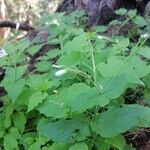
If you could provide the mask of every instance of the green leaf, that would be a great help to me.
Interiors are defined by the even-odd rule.
[[[119,97],[125,90],[127,85],[127,78],[125,74],[123,74],[116,77],[117,78],[110,79],[106,79],[101,82],[101,84],[102,90],[101,90],[103,95],[109,99],[115,99]]]
[[[95,25],[94,30],[96,30],[96,32],[100,32],[101,33],[107,31],[107,27],[105,26],[96,26]]]
[[[130,43],[129,38],[125,38],[122,40],[118,42],[120,43],[118,43],[122,49],[123,50],[125,51],[129,45]]]
[[[13,122],[15,127],[19,129],[18,130],[22,133],[24,131],[26,122],[26,118],[22,112],[17,112],[19,113],[14,114],[12,118],[13,118]]]
[[[11,134],[8,134],[4,136],[4,146],[5,150],[10,150],[17,149],[18,145],[18,144],[16,140]]]
[[[47,76],[39,75],[31,75],[28,80],[27,83],[27,85],[31,88],[32,88],[36,91],[46,91],[52,87],[53,86],[53,82],[50,82],[48,77]]]
[[[124,150],[124,148],[126,145],[126,141],[124,137],[120,135],[116,136],[118,137],[108,138],[105,140],[107,142],[114,147],[120,150]]]
[[[78,51],[71,51],[65,55],[61,57],[60,58],[57,62],[57,64],[67,66],[75,66],[79,64],[82,58],[82,53]]]
[[[65,144],[59,143],[55,143],[51,145],[53,146],[50,147],[50,150],[69,150],[67,148],[67,144],[63,143]]]
[[[84,111],[93,107],[97,105],[101,106],[99,107],[103,107],[108,104],[109,104],[109,99],[103,95],[101,95],[95,88],[91,88],[87,90],[81,93],[81,94],[74,98],[72,106],[72,111],[75,112],[84,112]]]
[[[68,87],[61,90],[60,93],[59,97],[61,97],[58,99],[62,100],[61,103],[63,103],[70,108],[72,107],[72,104],[75,98],[77,98],[80,94],[89,89],[90,89],[90,87],[84,83],[74,83],[74,84]]]
[[[41,150],[41,148],[39,147],[41,147],[40,143],[36,142],[34,143],[30,146],[28,150]]]
[[[37,63],[36,62],[35,67],[39,70],[37,71],[44,72],[49,71],[51,66],[51,65],[50,61],[41,61]]]
[[[121,15],[122,16],[126,14],[127,12],[127,10],[123,8],[121,8],[115,11],[115,12],[117,15]]]
[[[69,150],[88,150],[88,145],[85,143],[76,143],[70,147]]]
[[[20,79],[25,72],[27,68],[27,66],[20,66],[16,68],[10,67],[6,68],[5,76],[5,80],[8,81],[12,81]]]
[[[48,51],[46,55],[50,58],[53,59],[51,58],[55,58],[61,54],[61,51],[58,49],[54,49],[50,51]]]
[[[62,100],[59,99],[63,99],[61,96],[57,95],[53,95],[48,97],[47,98],[37,109],[38,109],[40,113],[42,113],[48,117],[61,118],[65,116],[67,115],[65,114],[69,111]]]
[[[68,42],[63,46],[62,51],[65,52],[77,51],[84,52],[85,51],[85,47],[87,42],[87,38],[85,33],[84,33],[80,35],[75,37],[73,40]]]
[[[17,140],[21,138],[21,134],[19,132],[17,128],[13,127],[10,129],[10,133],[16,140],[17,138]]]
[[[145,47],[141,47],[139,51],[139,54],[146,58],[150,59],[150,47],[146,46]]]
[[[147,24],[147,23],[144,18],[140,16],[136,16],[133,21],[134,23],[140,27],[148,25]]]
[[[105,77],[108,78],[112,77],[113,78],[120,75],[121,74],[125,74],[127,77],[128,82],[132,83],[136,83],[141,84],[141,82],[140,78],[144,77],[146,75],[150,72],[150,70],[144,61],[140,60],[142,59],[136,56],[134,57],[131,58],[133,59],[128,60],[128,57],[127,59],[128,61],[126,62],[124,58],[119,56],[111,56],[113,57],[109,57],[107,61],[107,64],[103,63],[101,63],[98,65],[98,69],[101,74]]]
[[[130,18],[131,19],[132,19],[136,16],[137,12],[136,10],[129,10],[128,13],[127,13]]]
[[[20,80],[14,81],[7,81],[9,82],[5,83],[4,88],[5,88],[7,92],[9,97],[11,98],[13,103],[14,103],[22,92],[25,85],[25,80],[21,79]]]
[[[30,97],[28,107],[28,112],[35,108],[37,106],[39,106],[37,105],[43,102],[43,100],[49,95],[47,93],[41,94],[43,93],[38,91],[36,92]]]
[[[28,49],[27,52],[32,55],[32,56],[42,48],[43,44],[39,44],[41,45],[35,45]]]
[[[86,137],[90,135],[90,130],[88,125],[84,122],[80,120],[74,119],[70,120],[61,120],[54,122],[50,123],[42,122],[38,125],[38,131],[44,136],[48,137],[50,141],[51,140],[57,142],[62,142],[69,143],[73,141],[74,137],[80,134],[86,138]]]
[[[98,138],[96,142],[96,146],[97,150],[110,150],[110,144],[106,142],[104,138],[98,137]]]
[[[26,87],[25,87],[22,92],[17,99],[15,103],[16,103],[16,106],[20,107],[18,106],[22,105],[28,106],[30,96],[32,95],[33,91]]]
[[[95,121],[92,126],[93,130],[97,133],[98,133],[103,137],[113,137],[119,135],[119,134],[127,131],[133,127],[138,125],[140,119],[144,116],[142,115],[150,109],[139,105],[126,105],[124,106],[120,108],[113,108],[106,111],[100,114],[98,118]]]

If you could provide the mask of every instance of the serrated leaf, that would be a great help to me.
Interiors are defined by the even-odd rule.
[[[120,108],[113,108],[106,111],[100,114],[98,118],[95,121],[92,126],[93,130],[97,133],[98,133],[103,137],[113,137],[119,135],[119,134],[127,131],[133,127],[138,126],[139,123],[141,118],[142,118],[144,113],[149,109],[139,105],[126,105]]]
[[[13,127],[10,129],[10,133],[16,140],[17,138],[17,140],[21,138],[21,134],[19,132],[17,128]]]
[[[37,63],[36,62],[35,67],[36,67],[38,71],[43,72],[49,71],[51,66],[51,65],[50,61],[41,61]]]
[[[85,143],[76,143],[70,147],[69,150],[88,150],[88,145]]]
[[[137,12],[136,10],[129,10],[128,13],[127,13],[130,18],[131,19],[132,19],[136,16]]]
[[[4,136],[4,146],[5,150],[8,150],[17,149],[18,145],[17,141],[16,140],[11,134],[8,134]]]
[[[75,39],[74,37],[72,41],[68,41],[64,46],[62,49],[63,52],[80,51],[81,52],[85,51],[85,47],[87,42],[87,38],[85,32],[84,34],[80,34],[82,35],[76,36]]]
[[[12,81],[20,79],[25,72],[27,67],[28,66],[20,66],[16,68],[10,67],[6,68],[5,77],[4,81],[5,80],[8,81]]]
[[[96,143],[95,142],[97,150],[110,150],[110,144],[106,142],[104,138],[98,137]]]
[[[41,150],[41,146],[40,143],[36,142],[34,143],[30,146],[28,150]]]
[[[88,125],[84,122],[80,120],[74,119],[70,120],[60,120],[55,122],[49,123],[45,123],[47,122],[40,123],[40,125],[38,127],[38,131],[44,136],[48,137],[50,141],[51,140],[57,142],[62,142],[69,143],[73,141],[73,137],[77,136],[79,133],[86,138],[86,137],[90,135],[90,130]],[[76,132],[77,131],[79,132]]]
[[[38,92],[40,91],[36,92],[30,97],[28,107],[28,112],[35,108],[37,106],[39,106],[37,105],[43,102],[43,100],[49,95],[46,93],[42,94],[42,92]]]
[[[146,46],[145,47],[141,47],[139,51],[139,54],[145,57],[146,58],[150,59],[150,47]]]
[[[14,103],[22,92],[25,85],[25,80],[21,79],[20,80],[14,81],[7,81],[9,82],[5,83],[4,88],[5,88],[7,92],[9,97],[11,98],[13,103]]]
[[[84,111],[93,107],[97,105],[100,105],[98,106],[103,107],[109,103],[110,101],[108,98],[103,95],[101,95],[95,88],[91,88],[83,92],[73,100],[72,109],[73,112],[84,112]]]
[[[67,66],[74,66],[78,65],[81,61],[82,57],[82,53],[78,51],[72,51],[70,52],[65,55],[61,57],[60,58],[57,62],[57,64]]]
[[[107,27],[105,26],[96,26],[95,25],[94,30],[96,30],[96,32],[100,32],[101,33],[106,31],[107,29]]]
[[[15,127],[19,129],[18,130],[22,133],[23,132],[25,128],[26,118],[22,112],[17,112],[19,113],[14,114],[12,118],[13,118],[13,122]]]
[[[67,108],[63,101],[59,99],[63,99],[61,96],[57,95],[52,95],[54,96],[50,96],[37,108],[40,113],[42,113],[48,117],[59,118],[60,118],[64,117],[69,110]]]
[[[124,148],[126,145],[126,141],[124,137],[120,135],[117,136],[112,138],[107,138],[105,141],[114,147],[120,150],[124,150]]]
[[[46,91],[52,87],[54,83],[55,82],[50,82],[48,78],[49,77],[47,77],[40,75],[31,75],[28,80],[27,83],[28,86],[36,91]]]
[[[136,16],[133,21],[134,23],[140,27],[148,25],[147,24],[147,23],[144,18],[140,16]]]
[[[73,100],[77,97],[82,93],[87,90],[91,88],[90,87],[84,83],[76,83],[72,85],[67,88],[65,88],[60,91],[60,95],[59,95],[61,100],[63,100],[61,101],[65,103],[64,104],[70,108],[71,108]]]
[[[50,58],[53,59],[51,58],[55,58],[61,54],[61,51],[58,49],[54,49],[50,51],[48,51],[46,55]]]
[[[136,56],[131,59],[127,62],[126,62],[124,58],[119,56],[113,56],[108,58],[107,64],[103,63],[101,63],[98,65],[98,69],[101,74],[105,77],[108,78],[112,77],[113,78],[121,74],[125,74],[127,77],[128,82],[132,83],[136,83],[141,84],[141,82],[140,78],[144,77],[146,75],[150,72],[150,70],[144,61],[141,60],[141,58],[137,57]]]
[[[130,43],[129,38],[124,38],[123,40],[119,41],[119,44],[123,50],[127,50],[126,49],[129,45]]]
[[[40,50],[43,45],[44,44],[39,44],[41,45],[35,45],[28,49],[27,52],[33,56],[34,54]]]
[[[115,12],[117,15],[121,15],[122,16],[126,14],[127,12],[127,10],[123,8],[121,8],[115,11]]]
[[[50,148],[50,150],[69,150],[67,148],[67,144],[63,143],[64,144],[60,143],[56,143],[52,144],[52,146]]]
[[[106,79],[101,82],[101,85],[103,89],[101,90],[103,95],[109,99],[115,99],[119,97],[125,90],[127,85],[127,78],[125,74],[123,74],[116,77],[117,78],[110,79]]]

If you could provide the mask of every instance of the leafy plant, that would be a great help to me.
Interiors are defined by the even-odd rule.
[[[149,80],[150,76],[149,53],[150,55],[148,41],[150,35],[138,37],[137,42],[126,36],[117,36],[115,32],[112,37],[97,34],[106,32],[107,28],[103,26],[96,27],[91,31],[86,31],[83,29],[84,25],[82,21],[85,17],[83,12],[77,12],[67,16],[60,14],[56,14],[52,16],[47,16],[40,19],[41,24],[46,24],[46,28],[50,34],[47,43],[55,47],[40,57],[34,58],[36,54],[42,45],[38,44],[30,47],[28,39],[24,39],[20,41],[16,41],[9,40],[3,45],[8,55],[0,59],[0,67],[5,68],[5,76],[1,83],[7,93],[1,98],[3,103],[0,109],[0,148],[8,150],[13,149],[26,149],[30,150],[34,149],[41,150],[71,150],[78,149],[89,150],[93,149],[102,150],[116,149],[123,150],[127,147],[131,147],[127,144],[123,134],[128,131],[131,132],[137,130],[141,127],[150,127],[150,120],[149,116],[150,112],[149,103],[150,87]],[[143,106],[137,103],[127,104],[125,93],[129,88],[134,90],[139,87],[143,87],[145,100]],[[129,15],[124,24],[131,20],[140,30],[141,24],[138,22],[142,20],[142,26],[147,25],[142,17],[137,16],[135,11],[128,11],[122,9],[115,12],[119,15]],[[33,71],[29,72],[30,61],[32,58],[36,59]],[[33,56],[29,58],[26,54]]]

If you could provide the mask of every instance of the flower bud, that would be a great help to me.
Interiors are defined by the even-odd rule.
[[[68,71],[66,69],[62,69],[58,71],[55,73],[55,76],[59,76],[58,77],[63,75]]]

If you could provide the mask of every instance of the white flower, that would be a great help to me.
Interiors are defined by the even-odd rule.
[[[53,64],[52,67],[55,68],[59,68],[57,69],[62,68],[61,66]]]
[[[141,38],[148,38],[150,36],[148,35],[150,34],[146,33],[142,35],[141,34]]]
[[[16,25],[16,30],[18,30],[20,26],[20,23],[17,22]]]
[[[60,25],[59,21],[56,19],[54,19],[53,22],[55,24],[58,26]]]
[[[100,40],[106,38],[103,36],[98,36],[98,40],[99,38]]]
[[[8,55],[4,49],[2,47],[0,50],[0,58],[4,57]]]
[[[68,71],[66,69],[62,69],[58,71],[55,73],[55,76],[59,76],[58,77],[63,75]]]

